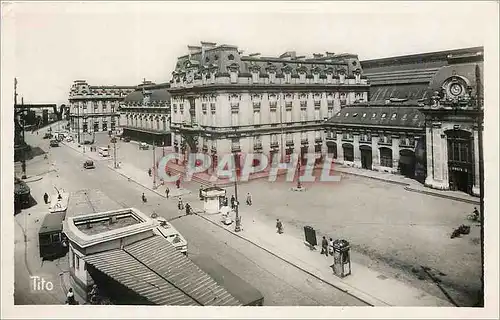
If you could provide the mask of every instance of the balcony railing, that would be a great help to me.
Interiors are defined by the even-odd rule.
[[[287,140],[286,142],[286,146],[293,146],[294,145],[294,141],[292,140]]]

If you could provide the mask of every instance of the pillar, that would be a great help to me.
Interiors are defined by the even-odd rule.
[[[478,128],[476,125],[473,130],[473,145],[474,173],[474,181],[472,191],[473,195],[478,196],[480,196],[480,183],[479,162],[479,137]]]
[[[378,144],[379,140],[379,136],[376,134],[372,134],[372,170],[377,171],[378,171],[380,166],[379,149]]]
[[[441,123],[433,123],[431,129],[426,131],[428,135],[426,138],[428,147],[427,151],[428,161],[428,168],[427,177],[425,183],[426,186],[437,189],[445,190],[449,189],[448,175],[447,142],[446,136],[442,130]],[[431,166],[429,170],[429,162]]]
[[[361,168],[361,152],[359,146],[359,133],[355,132],[353,135],[353,141],[354,163],[354,167]]]
[[[341,133],[337,133],[337,163],[343,164],[344,163],[344,159],[342,143],[342,135]]]

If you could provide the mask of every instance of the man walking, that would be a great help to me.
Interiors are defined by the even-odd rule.
[[[236,200],[234,195],[232,195],[231,198],[231,208],[234,209],[235,209],[235,202]]]
[[[280,234],[284,233],[283,232],[283,227],[282,223],[278,218],[276,224],[277,232]]]
[[[44,199],[45,204],[48,204],[48,199],[49,197],[47,193],[45,193],[43,197]]]
[[[334,254],[333,239],[331,238],[329,238],[328,245],[328,252],[332,257]]]
[[[325,236],[323,236],[322,241],[322,245],[321,254],[326,254],[324,255],[328,256],[328,242]]]
[[[170,190],[169,189],[167,185],[165,192],[167,200],[169,198],[169,194]]]
[[[179,190],[180,186],[180,179],[179,177],[176,181],[176,186]]]

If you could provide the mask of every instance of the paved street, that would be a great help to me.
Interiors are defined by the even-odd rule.
[[[245,241],[238,238],[196,216],[192,216],[179,219],[173,221],[173,225],[188,239],[190,256],[200,253],[207,254],[261,291],[265,298],[265,305],[365,305],[361,301],[331,286],[324,283]],[[129,181],[107,167],[107,160],[97,162],[95,170],[83,170],[82,165],[85,156],[65,146],[51,148],[47,166],[53,164],[58,171],[47,175],[41,180],[30,185],[45,183],[42,187],[34,187],[33,191],[48,188],[53,185],[71,192],[86,188],[100,189],[120,206],[135,207],[149,215],[154,209],[161,217],[169,218],[177,216],[176,203],[173,199],[167,200]],[[27,139],[28,143],[32,144],[42,141],[39,137],[28,134]],[[28,239],[29,252],[34,252],[36,244],[36,239]],[[143,191],[148,198],[148,204],[143,204],[140,197]],[[19,292],[17,301],[29,301]],[[43,149],[47,148],[48,140],[40,142]],[[24,249],[20,242],[16,249],[16,253]],[[25,212],[16,216],[16,220],[22,220]],[[191,195],[193,200],[197,195]],[[28,166],[28,172],[32,169]]]
[[[455,239],[449,237],[453,229],[462,224],[470,224],[465,217],[475,208],[472,204],[406,191],[402,186],[357,176],[343,174],[341,182],[304,183],[307,192],[293,192],[289,189],[296,184],[282,181],[284,177],[278,178],[279,182],[271,183],[264,179],[241,184],[238,191],[242,201],[247,192],[251,192],[254,202],[252,207],[242,206],[241,213],[245,224],[245,215],[255,215],[272,226],[276,218],[280,218],[285,224],[287,232],[298,238],[303,238],[303,226],[309,225],[315,228],[319,236],[349,239],[354,250],[353,259],[393,278],[400,279],[411,285],[446,299],[442,291],[431,278],[425,275],[425,280],[418,279],[422,274],[422,267],[431,268],[432,275],[439,280],[442,287],[458,305],[469,306],[476,302],[476,293],[480,288],[480,276],[481,272],[480,255],[479,226],[471,224],[471,234]],[[143,170],[145,176],[152,161],[153,151],[138,150],[137,144],[118,141],[117,146],[117,159]],[[97,145],[106,145],[110,138],[104,133],[96,135]],[[196,191],[189,197],[182,198],[193,203],[198,203]],[[191,182],[182,185],[195,191],[198,187],[197,183]],[[157,148],[157,158],[161,155],[163,149]],[[229,188],[229,195],[234,192]]]

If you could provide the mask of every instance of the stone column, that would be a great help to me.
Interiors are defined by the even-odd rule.
[[[379,150],[378,146],[379,138],[378,134],[372,134],[372,170],[377,171],[379,170],[380,165]]]
[[[337,162],[341,164],[345,163],[344,162],[344,158],[342,144],[342,135],[341,133],[337,133]]]
[[[400,157],[399,148],[399,136],[393,135],[391,135],[391,139],[392,145],[391,144],[392,154],[392,173],[399,173],[399,161]]]
[[[473,195],[478,196],[480,196],[480,184],[479,163],[479,140],[478,127],[474,125],[473,132],[473,148],[474,170],[474,181],[472,191]]]
[[[354,163],[354,167],[361,168],[361,152],[359,146],[359,133],[355,132],[354,134],[353,132],[353,141]]]
[[[445,136],[442,131],[441,123],[433,123],[432,128],[427,140],[428,147],[431,143],[431,147],[427,149],[428,161],[428,170],[425,184],[432,188],[444,190],[449,189],[448,174],[447,151],[447,141]],[[432,166],[429,171],[429,160]]]

